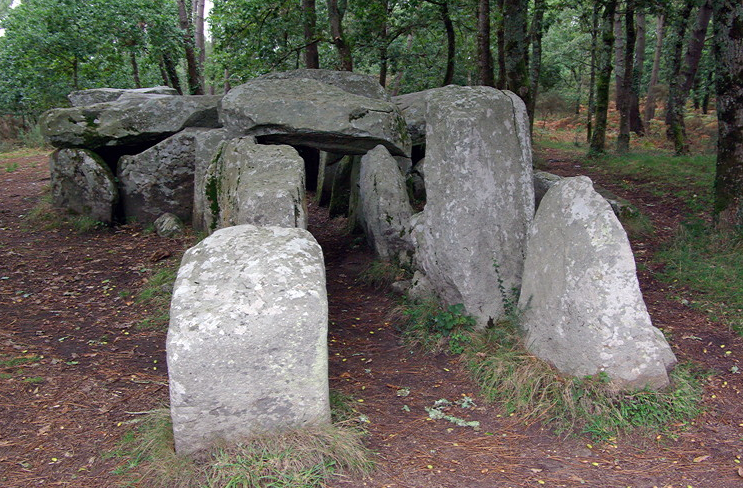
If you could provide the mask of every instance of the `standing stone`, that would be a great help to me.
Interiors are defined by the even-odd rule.
[[[242,225],[219,230],[185,253],[174,287],[166,349],[169,375],[171,410],[176,451],[185,454],[208,448],[215,441],[238,441],[252,435],[330,421],[327,341],[328,309],[322,251],[312,235],[304,229]]]
[[[380,257],[384,259],[409,263],[413,250],[412,240],[410,234],[410,217],[414,214],[408,199],[405,181],[395,160],[381,144],[361,158],[360,179],[360,197],[367,239]]]
[[[343,216],[347,216],[349,212],[349,203],[352,184],[352,175],[354,163],[354,156],[345,156],[336,164],[337,168],[334,172],[334,175],[329,203],[329,217]]]
[[[194,174],[194,190],[192,224],[193,228],[198,231],[209,231],[211,223],[211,210],[206,195],[206,175],[208,168],[218,160],[227,141],[235,136],[225,129],[211,129],[211,130],[194,131],[194,153],[195,157]]]
[[[413,146],[425,144],[426,140],[426,116],[427,98],[430,93],[438,89],[431,89],[392,97],[393,101],[401,111],[406,122],[408,132],[411,138],[411,142]]]
[[[265,226],[298,227],[307,228],[307,207],[305,189],[305,169],[304,162],[295,149],[289,146],[255,144],[252,137],[232,139],[225,145],[218,160],[209,168],[206,180],[207,197],[210,207],[216,211],[212,216],[213,220],[212,227],[217,228],[246,224]]]
[[[111,223],[113,219],[113,209],[118,201],[119,195],[113,174],[110,169],[98,155],[91,151],[84,149],[62,149],[53,153],[50,158],[50,163],[52,202],[54,206],[64,208],[74,213],[92,218],[100,222]]]
[[[528,120],[524,103],[512,93],[485,87],[449,87],[429,91],[428,95],[425,175],[426,205],[414,231],[418,264],[439,297],[447,304],[464,304],[467,313],[476,317],[479,328],[501,318],[509,301],[520,287],[527,233],[534,211],[531,151]]]
[[[325,207],[329,205],[332,193],[332,189],[335,173],[338,167],[338,163],[344,155],[328,153],[322,150],[320,153],[320,160],[318,172],[318,179],[315,198],[318,205]]]
[[[627,236],[606,200],[594,191],[591,181],[586,176],[565,179],[553,185],[542,201],[530,232],[519,307],[522,311],[522,325],[526,333],[525,343],[530,351],[566,374],[580,376],[606,373],[618,387],[661,388],[669,384],[667,371],[677,361],[659,329],[653,327],[639,288],[634,259]]]
[[[119,161],[118,175],[125,214],[127,218],[133,218],[144,224],[152,223],[161,215],[168,212],[172,213],[185,222],[190,222],[193,211],[195,153],[194,139],[195,130],[184,130],[139,154],[131,156],[123,156]]]

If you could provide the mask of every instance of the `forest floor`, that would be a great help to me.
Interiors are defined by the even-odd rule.
[[[335,478],[334,487],[518,487],[545,486],[726,488],[743,485],[741,458],[743,454],[743,375],[737,373],[743,353],[743,339],[678,299],[685,290],[671,290],[653,277],[659,265],[649,259],[664,240],[670,238],[683,215],[683,203],[660,198],[626,180],[620,187],[612,176],[587,167],[559,150],[548,150],[539,156],[547,170],[564,175],[586,174],[611,191],[635,203],[654,222],[654,237],[633,241],[641,286],[654,324],[663,329],[680,361],[694,361],[709,374],[704,381],[703,412],[690,425],[673,427],[670,435],[629,435],[598,444],[582,436],[557,435],[540,425],[503,414],[502,407],[483,401],[458,356],[429,356],[404,345],[389,312],[397,304],[395,297],[357,281],[374,257],[359,238],[342,234],[343,221],[328,219],[320,209],[312,208],[311,230],[325,250],[330,308],[330,387],[352,396],[358,413],[368,419],[367,445],[377,454],[377,469],[366,479]],[[125,460],[113,453],[141,413],[168,404],[168,381],[165,360],[165,330],[142,327],[142,321],[152,312],[135,298],[156,270],[175,267],[183,251],[196,239],[192,236],[175,239],[161,238],[134,225],[78,233],[69,226],[45,226],[27,218],[49,187],[47,156],[39,154],[2,160],[0,177],[0,487],[57,486],[80,487],[117,487],[131,479],[119,473]],[[476,408],[451,407],[451,415],[481,422],[479,430],[430,419],[424,409],[443,397],[453,402],[465,395],[475,399]]]

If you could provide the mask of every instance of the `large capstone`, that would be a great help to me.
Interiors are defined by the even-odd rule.
[[[374,76],[348,71],[343,71],[319,69],[299,69],[282,72],[275,72],[264,75],[259,78],[264,79],[271,79],[275,80],[292,79],[312,79],[338,88],[344,91],[352,94],[374,99],[390,101],[390,97]]]
[[[174,285],[167,342],[167,352],[172,420],[176,452],[186,454],[208,448],[216,441],[239,441],[252,435],[330,421],[328,378],[327,331],[328,309],[322,251],[312,235],[302,229],[242,225],[219,230],[185,253]]]
[[[49,110],[41,117],[40,124],[42,133],[49,143],[59,148],[78,147],[93,149],[104,147],[137,147],[151,145],[187,127],[199,127],[214,128],[219,127],[217,112],[218,96],[163,96],[127,97],[121,100],[82,107]]]
[[[118,200],[119,196],[113,173],[102,159],[96,154],[91,151],[83,149],[61,149],[51,155],[50,162],[52,202],[54,206],[64,208],[74,213],[105,223],[112,223],[114,207]]]
[[[409,263],[413,252],[412,239],[410,235],[410,218],[413,214],[408,198],[405,180],[395,160],[381,144],[361,158],[359,185],[361,206],[366,236],[378,255],[384,259]]]
[[[119,161],[118,175],[125,216],[146,224],[152,223],[161,215],[168,212],[172,213],[185,222],[190,222],[193,210],[195,152],[194,139],[199,130],[187,129],[163,141],[140,154],[122,157]]]
[[[481,328],[505,315],[505,305],[515,305],[513,292],[520,288],[527,233],[534,211],[531,151],[528,120],[524,103],[512,93],[485,87],[449,87],[429,91],[426,118],[427,124],[425,182],[427,201],[422,215],[416,218],[414,236],[417,242],[416,257],[418,264],[439,297],[448,304],[464,303],[467,313],[476,317]]]
[[[552,364],[563,373],[580,377],[605,373],[620,387],[663,387],[669,384],[667,370],[677,362],[662,333],[652,325],[638,285],[634,259],[627,236],[607,201],[594,191],[591,181],[585,177],[574,177],[555,183],[542,200],[530,233],[519,306],[521,310],[527,348],[537,356]]]
[[[225,127],[261,138],[267,142],[308,146],[334,153],[353,154],[362,154],[380,144],[384,144],[393,155],[410,155],[410,145],[405,122],[396,106],[390,102],[353,94],[319,81],[305,78],[289,79],[269,79],[259,78],[232,89],[223,98],[220,107],[220,119]]]
[[[220,155],[208,169],[205,179],[206,200],[212,212],[210,219],[210,228],[218,228],[244,224],[307,228],[307,208],[305,188],[305,171],[304,162],[295,149],[289,146],[279,145],[256,145],[252,137],[231,139],[223,148]]]
[[[173,88],[165,86],[152,87],[136,89],[128,89],[102,88],[74,91],[69,94],[68,98],[72,106],[85,106],[100,103],[116,101],[124,95],[131,95],[135,96],[148,95],[178,95],[178,92]]]

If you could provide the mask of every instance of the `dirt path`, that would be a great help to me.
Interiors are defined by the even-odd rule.
[[[555,486],[648,487],[657,486],[730,487],[743,485],[738,469],[743,449],[743,414],[740,399],[741,375],[729,372],[741,357],[743,342],[693,310],[667,298],[667,289],[652,279],[652,268],[639,274],[654,323],[671,332],[675,352],[682,360],[693,359],[714,373],[705,388],[705,413],[675,440],[630,438],[604,445],[592,445],[586,439],[557,437],[537,425],[525,426],[514,418],[503,418],[498,406],[482,403],[457,358],[446,356],[428,357],[402,346],[394,325],[387,318],[395,299],[357,282],[357,275],[373,258],[359,240],[337,233],[343,223],[328,220],[314,208],[312,230],[325,249],[330,305],[331,388],[354,396],[359,414],[369,420],[369,446],[379,454],[379,468],[368,480],[338,478],[332,486],[417,487],[498,487]],[[143,285],[149,270],[175,263],[190,239],[163,239],[132,226],[80,234],[66,228],[44,230],[24,219],[49,183],[45,157],[17,159],[18,169],[0,172],[0,362],[0,486],[17,487],[39,486],[108,487],[122,483],[123,477],[113,473],[123,460],[109,454],[137,414],[167,402],[163,330],[143,330],[138,326],[147,312],[131,298]],[[651,194],[632,194],[611,187],[608,177],[593,175],[618,194],[638,203],[660,227],[672,229],[678,219],[668,202],[653,201]],[[475,399],[476,408],[452,407],[450,414],[482,423],[479,430],[428,419],[425,409],[441,398],[457,401],[465,395]],[[655,242],[634,242],[638,260],[645,262],[655,248]],[[557,154],[554,170],[568,175],[576,164]]]

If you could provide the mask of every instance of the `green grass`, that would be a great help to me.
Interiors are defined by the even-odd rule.
[[[19,166],[17,162],[14,162],[6,164],[5,169],[5,171],[9,173],[13,172],[17,170]]]
[[[47,149],[36,147],[27,147],[25,148],[9,148],[5,151],[0,151],[0,162],[3,161],[13,159],[30,157],[47,155],[50,151]]]
[[[672,385],[664,391],[643,390],[633,391],[620,391],[613,387],[606,375],[582,378],[563,377],[547,364],[527,352],[514,328],[508,324],[503,323],[475,338],[465,353],[467,367],[481,388],[481,392],[488,400],[500,403],[508,414],[517,414],[527,422],[539,421],[554,428],[558,432],[589,434],[593,439],[604,441],[628,432],[661,433],[672,436],[700,412],[701,388],[697,373],[690,365],[678,365],[671,374]]]
[[[147,305],[147,316],[140,323],[140,327],[146,329],[164,329],[168,327],[169,319],[169,306],[173,291],[173,287],[177,274],[177,269],[179,262],[174,260],[169,266],[152,273],[143,289],[138,293],[137,302]]]
[[[436,354],[445,351],[451,354],[461,354],[472,339],[473,331],[476,323],[474,318],[465,314],[463,305],[459,304],[443,307],[437,299],[430,297],[422,300],[404,299],[401,305],[393,311],[393,320],[401,324],[404,340],[413,347],[418,347],[427,352]]]
[[[395,282],[403,280],[410,279],[412,275],[409,271],[389,261],[381,260],[376,260],[369,265],[359,276],[359,281],[366,284],[374,287],[378,289],[387,289]]]
[[[131,486],[190,487],[284,487],[304,488],[324,486],[333,477],[341,475],[365,475],[373,469],[372,454],[361,444],[364,434],[356,420],[347,420],[328,425],[312,425],[297,429],[257,436],[237,444],[217,446],[192,458],[174,453],[172,427],[168,408],[164,408],[151,411],[139,420],[135,429],[125,434],[118,448],[105,457],[122,459],[114,473]],[[335,395],[334,408],[348,402],[346,397]],[[350,414],[352,407],[344,406],[341,413],[334,412],[334,417]]]
[[[716,232],[703,223],[696,222],[686,224],[680,227],[671,243],[655,256],[655,260],[666,265],[659,277],[672,286],[683,286],[694,292],[689,304],[706,312],[715,320],[720,321],[743,336],[743,254],[743,236]]]
[[[34,355],[28,356],[21,356],[8,359],[0,359],[0,369],[12,368],[40,361],[42,357]]]

